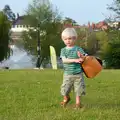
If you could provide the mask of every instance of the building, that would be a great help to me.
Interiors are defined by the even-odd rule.
[[[120,21],[117,21],[113,22],[109,22],[108,24],[110,27],[120,29]]]
[[[28,24],[25,20],[27,16],[18,16],[18,17],[14,22],[13,20],[11,31],[11,37],[13,40],[17,40],[20,39],[21,36],[23,31],[28,31],[30,26],[29,23]]]

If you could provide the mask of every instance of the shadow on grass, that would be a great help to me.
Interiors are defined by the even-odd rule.
[[[91,108],[95,109],[94,108],[107,109],[120,109],[120,103],[114,104],[107,103],[99,104],[101,103],[96,104],[92,103],[94,104],[87,104],[85,105],[86,107],[91,109]]]

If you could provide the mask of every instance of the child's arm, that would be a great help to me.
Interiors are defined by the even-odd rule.
[[[67,58],[64,51],[62,50],[64,49],[61,49],[60,58],[61,58],[63,63],[79,63],[83,62],[83,59],[82,58],[72,59]]]
[[[71,59],[63,57],[62,58],[63,63],[79,63],[83,62],[83,59],[81,58],[75,59]]]

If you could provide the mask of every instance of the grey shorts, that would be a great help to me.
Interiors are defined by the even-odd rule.
[[[85,95],[85,85],[83,75],[81,72],[80,74],[72,75],[64,75],[63,78],[63,84],[61,86],[61,94],[64,96],[68,95],[71,91],[73,87],[75,94],[76,92],[76,96],[80,96]]]

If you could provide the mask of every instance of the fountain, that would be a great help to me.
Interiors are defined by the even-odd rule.
[[[11,56],[10,57],[8,60],[5,60],[0,63],[0,68],[4,68],[15,69],[30,69],[35,67],[35,62],[32,61],[33,56],[29,55],[28,55],[26,51],[17,47],[16,45],[12,45],[11,48],[13,51],[13,55]]]

